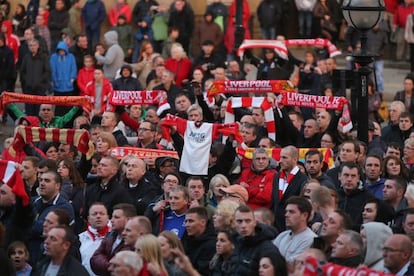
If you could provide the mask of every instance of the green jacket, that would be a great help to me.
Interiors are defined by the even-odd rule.
[[[78,106],[75,106],[69,110],[64,116],[56,116],[52,118],[51,122],[47,123],[42,122],[41,118],[39,118],[40,122],[40,127],[47,128],[62,128],[75,117],[78,112],[79,108]],[[7,108],[12,114],[10,114],[16,118],[16,119],[27,115],[18,108],[17,105],[13,104],[9,104]]]

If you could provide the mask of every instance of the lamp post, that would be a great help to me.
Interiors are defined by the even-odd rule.
[[[237,56],[237,51],[241,44],[242,44],[244,37],[244,33],[245,31],[243,25],[243,0],[235,0],[236,2],[236,6],[235,23],[234,42],[235,40],[234,46],[233,53],[236,58]],[[240,68],[243,68],[241,64],[241,62],[239,58],[238,60],[240,64]]]
[[[385,11],[385,6],[383,0],[345,0],[342,7],[344,16],[349,25],[360,31],[361,35],[360,39],[361,41],[361,51],[352,53],[355,60],[360,66],[358,70],[359,82],[357,86],[357,110],[358,111],[357,128],[358,139],[368,144],[368,78],[371,71],[368,65],[373,62],[373,56],[367,53],[367,31],[373,28],[381,20],[383,11]]]

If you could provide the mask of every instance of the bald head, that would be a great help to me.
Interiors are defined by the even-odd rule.
[[[410,239],[407,235],[399,234],[394,234],[387,239],[384,244],[383,251],[384,265],[391,273],[395,274],[399,271],[409,262],[412,252],[412,244]]]

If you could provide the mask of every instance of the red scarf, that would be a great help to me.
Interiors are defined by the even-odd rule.
[[[87,232],[91,237],[94,242],[97,239],[102,239],[108,234],[111,229],[111,228],[108,224],[104,227],[102,229],[98,230],[94,228],[90,225],[88,223]]]
[[[279,177],[279,200],[281,200],[283,196],[283,195],[291,181],[295,176],[299,170],[299,166],[295,166],[290,172],[286,180],[286,177],[285,173],[282,169],[280,172]]]

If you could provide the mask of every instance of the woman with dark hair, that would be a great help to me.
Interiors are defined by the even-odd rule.
[[[259,264],[259,270],[258,272],[260,276],[265,276],[284,275],[288,275],[286,263],[284,259],[281,255],[277,254],[266,254],[261,257]]]
[[[59,143],[53,142],[48,142],[41,146],[41,150],[44,152],[47,157],[47,159],[51,159],[52,160],[57,161],[58,157],[58,151]]]
[[[16,7],[15,13],[12,18],[13,32],[21,39],[24,35],[24,31],[28,28],[30,27],[30,21],[27,15],[25,6],[23,4],[19,3]]]
[[[74,229],[76,234],[80,233],[84,230],[85,224],[81,217],[82,212],[82,208],[84,204],[83,197],[83,193],[85,186],[84,182],[81,176],[74,163],[71,159],[65,158],[58,161],[58,167],[57,171],[62,178],[63,182],[61,186],[61,195],[68,199],[72,205],[74,209],[75,213],[75,224]]]
[[[219,230],[217,234],[216,253],[211,260],[209,265],[210,271],[211,276],[225,275],[229,275],[230,270],[230,257],[234,249],[234,246],[232,238],[233,232],[226,230]]]
[[[391,178],[397,176],[401,176],[405,178],[403,179],[409,180],[408,173],[407,169],[402,162],[401,159],[393,155],[390,155],[384,158],[382,171],[383,173],[382,177],[386,179]]]
[[[363,223],[373,222],[371,221],[381,222],[388,225],[388,223],[392,220],[393,220],[395,213],[393,208],[387,204],[386,204],[382,201],[376,198],[373,198],[368,200],[365,204],[363,210],[362,215]]]

